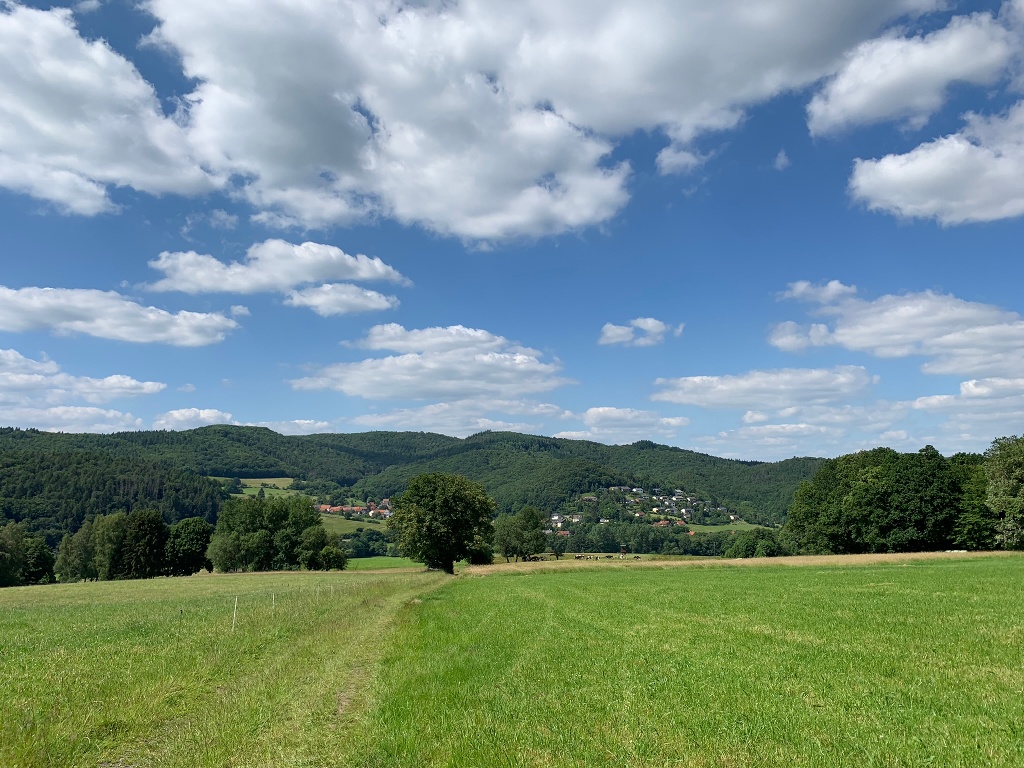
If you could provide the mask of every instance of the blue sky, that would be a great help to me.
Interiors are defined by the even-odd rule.
[[[885,444],[899,450],[983,451],[996,436],[1024,433],[1024,1],[949,3],[932,0],[774,0],[587,2],[398,2],[87,0],[71,6],[0,2],[0,424],[63,431],[183,429],[215,423],[263,425],[287,434],[407,429],[463,436],[491,428],[626,444],[642,438],[727,457],[772,460],[798,455],[835,455]]]

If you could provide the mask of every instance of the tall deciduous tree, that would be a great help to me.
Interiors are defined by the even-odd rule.
[[[21,574],[24,561],[24,534],[22,525],[11,522],[0,528],[0,587],[9,586],[16,586],[21,584]]]
[[[389,521],[389,528],[394,531],[401,553],[430,567],[453,573],[455,561],[469,556],[480,540],[490,541],[492,533],[491,517],[497,505],[482,486],[461,476],[437,473],[419,475],[411,480],[406,491],[392,501],[394,514]]]
[[[206,555],[214,527],[202,518],[195,517],[184,519],[171,526],[165,550],[167,559],[168,573],[175,576],[184,576],[193,575],[203,569],[212,570],[212,565]]]
[[[812,480],[801,484],[796,492],[782,537],[784,546],[806,554],[826,553],[899,552],[947,549],[962,537],[978,538],[984,532],[962,517],[966,505],[977,491],[971,486],[970,459],[964,456],[949,461],[930,445],[917,452],[902,454],[888,448],[878,448],[825,461]]]
[[[166,570],[166,546],[169,534],[169,530],[160,512],[156,509],[133,511],[127,518],[124,534],[123,549],[124,578],[134,579],[151,578],[164,574]]]
[[[110,514],[97,516],[93,523],[93,540],[95,569],[99,580],[111,580],[128,578],[127,571],[124,561],[124,544],[127,516],[123,511]]]
[[[54,570],[60,582],[74,582],[82,580],[93,580],[98,578],[95,554],[95,545],[92,519],[87,519],[75,534],[65,534],[59,545]]]
[[[543,531],[543,519],[539,510],[531,506],[525,506],[517,514],[499,516],[494,523],[494,549],[508,560],[514,558],[518,561],[519,557],[525,559],[543,552],[547,543]]]
[[[988,490],[986,502],[991,511],[1000,517],[998,542],[1008,549],[1024,549],[1024,437],[1013,436],[996,439],[986,453],[986,472],[988,479]]]
[[[22,583],[27,585],[38,584],[46,584],[54,581],[54,569],[55,557],[53,551],[42,537],[35,536],[25,539],[24,558],[21,577]]]

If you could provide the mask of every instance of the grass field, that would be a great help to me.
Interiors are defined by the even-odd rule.
[[[387,655],[375,691],[374,728],[353,761],[360,766],[482,766],[956,766],[1024,766],[1024,558],[982,560],[928,560],[847,567],[823,564],[798,567],[707,565],[533,571],[464,580],[428,595]]]
[[[325,529],[328,533],[333,535],[354,533],[359,528],[364,528],[376,530],[383,532],[386,528],[384,524],[378,521],[370,519],[356,520],[347,519],[339,515],[321,513],[321,519]]]
[[[119,768],[209,766],[267,767],[332,764],[335,753],[349,743],[354,723],[348,708],[358,698],[383,647],[391,644],[395,622],[412,600],[444,581],[440,575],[420,572],[387,575],[333,574],[226,575],[130,582],[89,583],[0,590],[0,766],[7,768]],[[238,600],[237,627],[232,631],[235,596]]]
[[[931,559],[827,558],[770,562],[565,562],[471,568],[455,579],[425,572],[243,575],[0,589],[0,764],[6,768],[196,766],[935,766],[1024,766],[1024,556]],[[239,597],[237,628],[231,631],[235,595]]]
[[[346,568],[351,571],[378,570],[387,570],[403,568],[416,568],[422,570],[424,567],[422,563],[418,563],[403,557],[396,557],[374,556],[376,557],[354,558],[349,558]]]
[[[686,524],[690,530],[700,533],[710,532],[711,533],[721,532],[750,530],[765,527],[741,521],[720,525],[712,525]]]
[[[240,478],[242,489],[241,495],[254,496],[259,493],[259,489],[263,488],[265,497],[302,495],[300,491],[289,490],[293,481],[292,477],[279,477],[275,478]],[[229,480],[230,478],[211,475],[210,479],[222,482]],[[273,486],[278,486],[273,488],[267,486]]]

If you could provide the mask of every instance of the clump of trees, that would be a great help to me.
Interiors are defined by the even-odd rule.
[[[514,515],[501,515],[494,521],[493,550],[504,557],[506,561],[524,559],[537,555],[546,549],[548,542],[543,532],[543,518],[539,510],[532,506],[525,506]]]
[[[65,535],[59,545],[53,569],[59,581],[140,579],[168,575],[191,575],[203,569],[213,570],[205,554],[214,528],[203,518],[186,518],[169,527],[157,509],[147,509],[130,513],[118,512],[88,518],[75,534]]]
[[[791,554],[782,542],[774,529],[757,528],[741,531],[734,536],[732,541],[722,556],[726,558],[751,558],[776,557]]]
[[[263,498],[247,497],[230,499],[224,503],[206,554],[218,571],[253,571],[306,569],[311,570],[345,569],[348,556],[339,539],[328,535],[310,497],[296,496]]]
[[[454,562],[466,558],[471,562],[490,563],[492,558],[491,544],[493,533],[491,519],[496,507],[495,501],[488,496],[483,486],[458,475],[433,473],[420,475],[411,479],[406,491],[392,500],[393,515],[387,523],[397,542],[400,554],[450,574],[454,572]]]
[[[930,445],[915,453],[902,454],[884,447],[825,461],[812,480],[802,483],[796,492],[782,536],[781,545],[795,552],[808,554],[923,551],[953,549],[1024,548],[1024,438],[998,438],[984,456],[960,453],[947,459]]]
[[[54,554],[41,536],[31,536],[26,534],[24,524],[8,523],[0,528],[0,587],[51,583],[54,579]]]
[[[361,527],[356,530],[347,541],[348,550],[351,557],[356,558],[361,558],[379,556],[388,556],[396,554],[395,549],[387,533],[368,527]]]

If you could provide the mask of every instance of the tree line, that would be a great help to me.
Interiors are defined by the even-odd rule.
[[[74,534],[64,535],[55,554],[41,536],[27,534],[23,523],[8,523],[0,529],[0,587],[88,580],[114,580],[193,575],[204,569],[211,571],[319,570],[344,569],[348,556],[343,541],[326,533],[319,514],[308,497],[265,498],[247,497],[226,501],[215,528],[202,518],[186,518],[168,526],[159,510],[150,508],[127,513],[120,511],[88,518]]]
[[[792,553],[822,554],[829,553],[905,552],[954,549],[980,550],[1024,548],[1024,437],[1006,437],[995,440],[985,454],[957,454],[947,459],[930,445],[915,453],[899,453],[886,447],[826,460],[813,478],[798,487],[778,543]]]
[[[106,580],[148,578],[163,575],[190,575],[210,566],[205,554],[214,528],[202,518],[186,518],[168,527],[159,509],[145,509],[128,514],[119,512],[91,517],[73,534],[65,534],[55,554],[43,537],[26,533],[24,523],[7,523],[0,531],[0,586],[15,586],[86,580]]]

